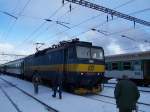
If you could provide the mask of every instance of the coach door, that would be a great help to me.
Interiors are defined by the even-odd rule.
[[[149,71],[150,67],[150,60],[145,60],[144,63],[144,75],[145,77],[150,79],[150,69]]]

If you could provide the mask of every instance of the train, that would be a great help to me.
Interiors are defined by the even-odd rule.
[[[0,72],[6,74],[11,75],[12,74],[17,77],[20,77],[21,79],[21,76],[23,73],[22,69],[23,70],[21,67],[22,67],[23,57],[22,59],[18,59],[18,60],[11,61],[7,63],[0,65]]]
[[[96,93],[101,91],[101,85],[105,70],[105,64],[104,51],[102,47],[98,46],[93,46],[91,42],[79,41],[79,39],[78,38],[66,41],[62,41],[57,45],[53,45],[50,47],[39,51],[34,54],[28,56],[24,58],[12,61],[1,65],[0,67],[0,71],[4,73],[11,74],[21,78],[26,78],[31,79],[34,77],[36,77],[35,72],[38,72],[39,77],[40,76],[41,80],[47,80],[49,84],[51,84],[55,76],[60,75],[58,74],[63,74],[64,78],[63,79],[63,84],[64,88],[70,89],[73,92],[77,94]]]
[[[131,53],[115,55],[105,56],[106,69],[105,74],[105,79],[115,78],[116,79],[121,79],[123,75],[127,75],[129,79],[130,79],[136,83],[136,84],[146,86],[150,85],[150,51],[143,51],[145,52],[141,52]]]

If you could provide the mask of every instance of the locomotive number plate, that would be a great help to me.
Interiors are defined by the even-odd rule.
[[[94,69],[94,65],[89,65],[88,67],[88,71],[93,71]]]

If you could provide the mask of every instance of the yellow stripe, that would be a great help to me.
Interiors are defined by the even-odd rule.
[[[34,71],[34,70],[43,71],[55,71],[62,72],[63,70],[63,64],[58,64],[54,65],[45,65],[35,66],[31,66],[30,69]]]
[[[104,72],[104,65],[100,65],[90,64],[68,64],[67,67],[67,71],[74,72]]]
[[[100,65],[90,64],[65,64],[65,69],[65,71],[70,72],[104,72],[105,68],[104,65]],[[64,65],[62,64],[58,64],[54,65],[49,65],[35,66],[31,66],[30,69],[34,71],[34,70],[43,71],[55,71],[62,72],[63,71],[63,67]]]

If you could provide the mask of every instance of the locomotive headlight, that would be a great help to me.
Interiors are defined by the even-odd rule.
[[[81,73],[81,75],[84,75],[84,73]]]

